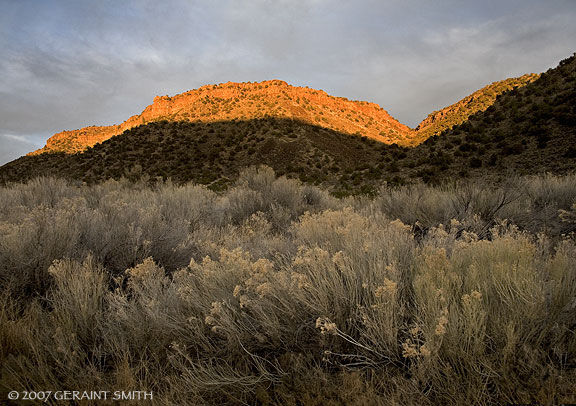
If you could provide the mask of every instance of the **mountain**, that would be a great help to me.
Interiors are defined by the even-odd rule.
[[[76,153],[119,134],[138,125],[165,120],[172,121],[207,122],[242,120],[270,117],[294,119],[348,134],[359,134],[387,144],[394,143],[403,146],[416,146],[428,138],[465,121],[470,115],[488,108],[498,95],[515,87],[522,86],[535,80],[539,75],[532,74],[496,82],[476,92],[457,103],[430,115],[414,130],[398,122],[377,104],[359,101],[351,101],[345,98],[331,96],[320,90],[291,86],[282,81],[276,80],[254,83],[228,83],[217,85],[209,85],[174,96],[158,96],[142,113],[131,117],[121,124],[109,126],[94,126],[58,133],[49,138],[45,146],[29,155],[57,152]]]
[[[468,120],[426,140],[423,144],[408,152],[409,157],[423,178],[435,178],[449,175],[495,177],[508,173],[521,174],[531,174],[544,172],[559,173],[573,172],[576,168],[576,55],[561,61],[557,67],[541,74],[539,78],[521,87],[514,88],[497,96],[493,104],[485,110],[470,116]]]
[[[494,83],[458,103],[432,115],[419,126],[418,131],[429,131],[428,139],[418,141],[417,131],[404,128],[376,105],[331,97],[322,92],[304,88],[295,88],[276,81],[267,84],[230,84],[202,88],[173,98],[159,98],[141,114],[125,121],[125,132],[97,143],[90,137],[108,137],[107,131],[120,131],[115,127],[94,127],[71,133],[67,144],[51,141],[46,149],[53,152],[23,157],[0,167],[0,183],[19,181],[43,174],[61,176],[91,183],[124,177],[169,178],[178,183],[192,181],[205,184],[214,189],[224,188],[233,181],[241,169],[247,166],[265,164],[273,167],[278,174],[326,186],[338,195],[373,192],[383,182],[399,184],[421,180],[434,183],[467,177],[480,178],[496,182],[512,175],[549,172],[559,174],[573,172],[576,166],[576,61],[573,55],[545,73]],[[388,144],[376,136],[368,137],[350,133],[353,128],[384,128],[374,121],[347,120],[353,106],[388,119],[389,128],[396,128],[398,144]],[[283,117],[292,101],[309,107],[293,108],[299,114],[314,112],[327,119],[316,123],[297,117]],[[244,99],[224,98],[225,91],[237,92],[243,85],[257,93],[245,93]],[[332,123],[350,124],[349,131],[327,128],[328,116]],[[271,107],[255,96],[265,94],[268,102],[273,91],[278,95]],[[298,97],[288,91],[277,93],[278,88],[304,92]],[[338,113],[338,106],[348,106],[343,119]],[[238,119],[240,111],[244,118],[255,113],[264,117]],[[87,139],[95,142],[92,147],[81,146]],[[216,100],[213,89],[223,92]],[[62,152],[66,144],[73,153]],[[280,112],[276,116],[265,112]]]
[[[165,120],[170,121],[209,122],[245,120],[267,117],[285,118],[298,120],[348,134],[359,134],[384,143],[405,143],[413,135],[413,131],[393,118],[377,104],[360,101],[351,101],[345,98],[329,96],[326,92],[303,87],[295,87],[278,80],[256,83],[228,83],[204,86],[172,97],[166,96],[159,96],[140,114],[131,117],[120,125],[87,127],[77,130],[60,132],[48,139],[45,147],[32,153],[36,155],[46,152],[57,152],[76,153],[139,125]]]
[[[414,144],[419,144],[432,136],[437,135],[458,125],[463,123],[471,116],[479,112],[484,111],[494,104],[498,96],[506,92],[526,85],[538,79],[540,75],[536,74],[527,74],[517,78],[511,78],[496,82],[484,87],[461,100],[449,106],[428,115],[416,128],[417,135],[413,138]]]

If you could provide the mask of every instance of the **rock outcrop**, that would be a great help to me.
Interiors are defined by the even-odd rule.
[[[76,153],[139,125],[160,121],[210,122],[244,120],[267,117],[295,119],[344,133],[361,135],[386,144],[397,144],[401,146],[416,146],[428,139],[466,121],[474,114],[484,111],[493,105],[499,95],[514,88],[521,87],[538,79],[538,74],[528,74],[521,77],[495,82],[477,91],[458,102],[439,111],[433,112],[413,130],[395,119],[376,103],[349,100],[345,98],[330,96],[326,92],[305,87],[294,87],[283,81],[275,80],[253,83],[228,83],[204,86],[175,96],[158,96],[139,114],[131,117],[119,125],[86,127],[81,129],[57,133],[47,140],[46,146],[28,155],[36,155],[47,152]]]
[[[345,98],[329,96],[326,92],[305,87],[295,87],[277,79],[258,83],[236,83],[230,82],[217,85],[209,85],[174,96],[157,96],[152,103],[141,113],[131,117],[120,125],[87,127],[82,129],[57,133],[48,140],[46,146],[32,153],[34,155],[46,152],[59,152],[76,153],[136,126],[157,121],[174,121],[207,122],[243,120],[266,117],[285,118],[295,119],[341,132],[361,135],[388,144],[397,143],[402,145],[410,143],[410,138],[414,136],[413,130],[397,121],[377,104],[360,101],[352,101]]]

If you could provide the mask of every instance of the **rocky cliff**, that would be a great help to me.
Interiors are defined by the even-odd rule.
[[[48,140],[46,146],[32,153],[34,155],[46,152],[62,152],[73,153],[81,151],[138,125],[164,120],[169,121],[208,122],[244,120],[267,117],[295,119],[345,133],[361,135],[388,144],[410,144],[410,138],[414,136],[413,130],[397,121],[377,104],[330,96],[326,92],[305,87],[295,87],[278,80],[255,83],[228,83],[204,86],[175,96],[163,96],[155,97],[153,103],[144,109],[142,113],[131,117],[120,125],[87,127],[82,129],[57,133]]]

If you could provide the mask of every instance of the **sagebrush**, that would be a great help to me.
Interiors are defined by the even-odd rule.
[[[154,404],[373,405],[479,404],[529,403],[552,404],[576,402],[576,244],[572,234],[576,225],[576,176],[520,178],[494,188],[477,182],[432,188],[422,185],[382,189],[376,198],[336,199],[323,190],[281,177],[266,167],[247,169],[229,191],[218,194],[198,185],[148,184],[111,181],[95,186],[77,185],[49,177],[0,189],[0,353],[2,400],[10,390],[154,390]]]

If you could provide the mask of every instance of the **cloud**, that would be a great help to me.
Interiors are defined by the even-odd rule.
[[[466,19],[460,21],[450,20],[443,24],[425,24],[416,37],[401,47],[382,46],[376,41],[367,44],[364,56],[371,53],[379,56],[366,59],[365,76],[375,80],[367,85],[362,83],[346,91],[369,96],[371,100],[378,100],[383,107],[390,110],[402,122],[414,126],[429,113],[455,102],[476,90],[492,82],[533,72],[541,72],[556,65],[560,60],[569,56],[575,51],[573,40],[576,36],[576,26],[570,23],[576,16],[576,7],[545,10],[539,7],[527,7],[527,12],[490,16],[472,24]]]
[[[297,85],[319,88],[333,95],[376,102],[405,124],[414,126],[430,112],[452,103],[492,81],[548,69],[574,52],[576,4],[570,0],[543,2],[536,0],[488,0],[481,2],[454,0],[431,2],[423,0],[360,0],[352,2],[343,0],[173,0],[169,5],[150,0],[102,1],[92,2],[72,0],[5,0],[0,22],[0,134],[28,135],[37,134],[45,139],[61,130],[118,123],[139,112],[157,95],[180,93],[206,84],[233,81],[257,81],[275,78]],[[22,142],[3,136],[2,151],[12,142],[21,152]]]

